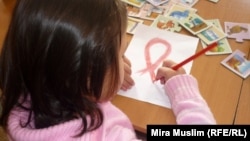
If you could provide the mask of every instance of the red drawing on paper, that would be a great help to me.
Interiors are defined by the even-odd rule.
[[[147,43],[145,48],[144,53],[146,64],[146,68],[143,69],[138,71],[139,72],[141,72],[143,74],[147,72],[147,70],[150,74],[150,76],[153,82],[155,78],[155,74],[154,71],[162,62],[171,52],[171,44],[166,41],[166,40],[158,38],[154,38],[152,39]],[[166,49],[165,50],[161,56],[152,64],[151,60],[150,51],[150,47],[151,47],[155,44],[159,44],[157,43],[163,44]]]

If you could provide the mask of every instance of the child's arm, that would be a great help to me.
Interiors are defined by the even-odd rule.
[[[211,111],[206,102],[201,95],[199,91],[198,84],[195,78],[190,75],[182,74],[184,75],[180,75],[173,77],[166,82],[165,87],[166,92],[169,97],[172,107],[172,109],[176,117],[177,124],[216,124],[216,122]]]
[[[170,68],[177,64],[170,60],[166,60],[165,62],[164,60],[162,67],[159,68],[157,72],[156,79],[156,80],[160,80],[161,83],[165,85],[165,89],[166,93],[168,96],[171,103],[172,109],[176,117],[177,124],[215,124],[216,122],[211,111],[206,102],[201,95],[199,91],[198,84],[195,78],[190,75],[187,75],[185,71],[182,67],[177,70],[172,70],[174,69]]]

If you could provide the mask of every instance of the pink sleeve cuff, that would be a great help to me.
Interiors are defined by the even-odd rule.
[[[202,98],[200,94],[197,81],[193,76],[185,74],[181,75],[175,76],[169,79],[165,84],[165,90],[172,104],[173,103],[178,103],[178,101],[180,101],[195,98]],[[176,102],[173,102],[174,101]]]

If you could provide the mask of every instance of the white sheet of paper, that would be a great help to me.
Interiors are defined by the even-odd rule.
[[[178,63],[184,60],[194,54],[197,48],[199,38],[194,37],[162,30],[142,24],[139,24],[129,45],[125,53],[126,57],[130,59],[132,66],[132,77],[135,81],[135,85],[131,89],[126,91],[120,90],[117,94],[127,97],[154,104],[168,108],[172,108],[171,107],[168,97],[165,93],[163,86],[159,81],[152,82],[153,79],[150,74],[150,71],[145,71],[144,73],[138,72],[148,67],[156,65],[154,69],[152,70],[155,75],[158,68],[161,66],[164,59],[170,59]],[[192,61],[183,66],[187,73],[190,73],[193,61]],[[147,65],[145,60],[148,60],[148,65]],[[163,57],[162,61],[158,58]],[[158,62],[158,64],[155,63]]]

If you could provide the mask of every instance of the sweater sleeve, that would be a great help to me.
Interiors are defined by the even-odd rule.
[[[165,84],[165,89],[166,93],[168,96],[172,106],[172,109],[176,117],[177,124],[216,124],[216,122],[212,113],[206,102],[200,94],[198,84],[196,79],[190,75],[184,74],[185,75],[181,75],[175,76],[169,79]]]

